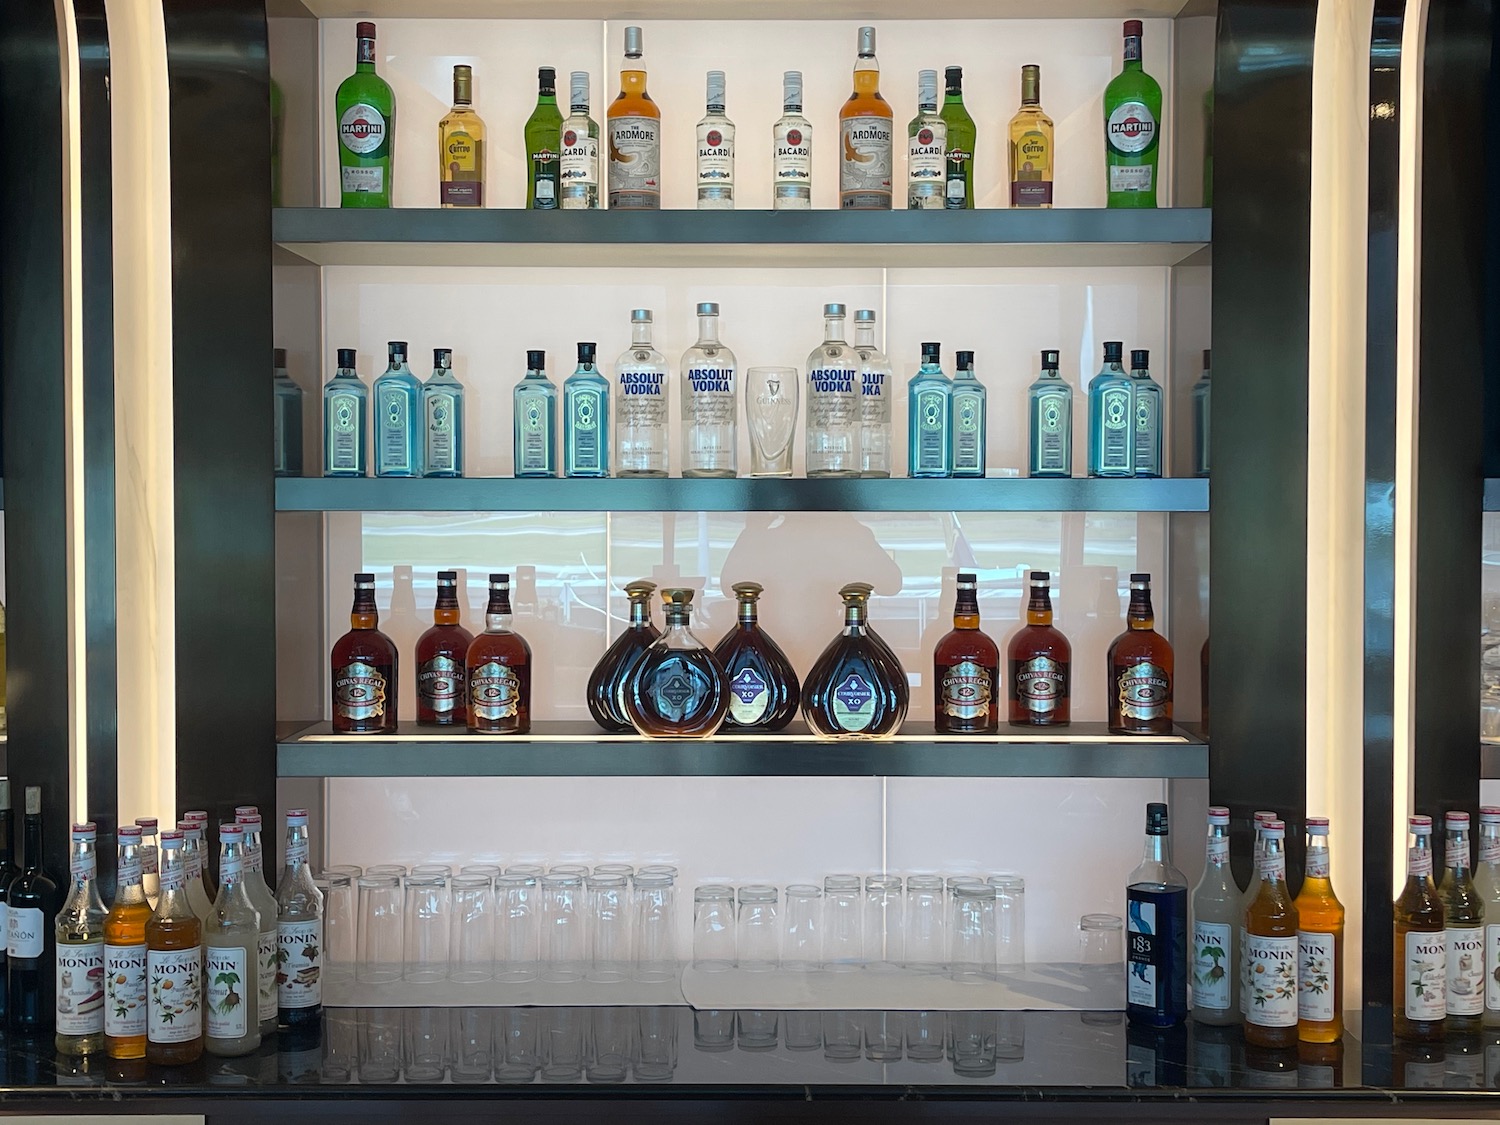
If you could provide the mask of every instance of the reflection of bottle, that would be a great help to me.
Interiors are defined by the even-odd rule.
[[[1192,895],[1192,1014],[1195,1024],[1223,1026],[1238,1022],[1238,936],[1243,917],[1240,892],[1234,881],[1229,864],[1229,809],[1216,806],[1208,809],[1208,832],[1204,873]]]
[[[95,824],[89,823],[71,826],[70,887],[66,900],[56,918],[56,1024],[55,1047],[60,1055],[89,1055],[104,1048],[105,961],[104,950],[104,922],[106,911],[98,891]]]
[[[336,642],[331,652],[332,728],[335,733],[395,733],[397,722],[398,652],[396,646],[378,627],[379,620],[375,602],[375,583],[373,573],[355,574],[351,630]]]
[[[420,636],[415,646],[416,716],[419,724],[451,725],[465,722],[468,695],[465,676],[466,654],[473,637],[460,623],[460,611],[457,594],[457,576],[455,571],[440,571],[437,575],[437,595],[434,610],[434,624]]]
[[[523,637],[513,631],[509,573],[490,574],[490,595],[485,617],[486,628],[469,646],[466,658],[466,677],[468,685],[468,729],[477,733],[524,734],[530,729],[531,649]]]
[[[1500,978],[1496,975],[1500,970],[1500,807],[1486,806],[1480,808],[1479,861],[1474,874],[1474,884],[1485,907],[1485,947],[1486,985],[1483,1023],[1486,1029],[1500,1028]]]
[[[1206,739],[1210,736],[1210,638],[1206,637],[1200,652],[1200,667],[1201,717],[1202,735]]]
[[[1054,627],[1049,572],[1033,571],[1030,576],[1030,594],[1026,615],[1026,626],[1016,632],[1009,642],[1007,660],[1008,722],[1017,726],[1064,726],[1070,722],[1071,666],[1071,646],[1066,637]]]
[[[1327,818],[1310,817],[1307,821],[1307,843],[1304,881],[1295,902],[1299,920],[1298,944],[1299,1042],[1328,1043],[1337,1041],[1343,1033],[1342,1009],[1343,939],[1345,912],[1331,885],[1328,841],[1329,825]],[[1482,932],[1479,936],[1482,957]],[[1484,992],[1482,980],[1478,991]]]
[[[860,436],[861,476],[887,479],[891,474],[892,412],[892,368],[884,353],[875,344],[876,313],[867,309],[855,312],[855,350],[859,357],[861,387],[860,406],[861,429]]]
[[[1187,887],[1183,875],[1171,864],[1167,805],[1148,803],[1144,859],[1130,875],[1127,887],[1127,1017],[1131,1023],[1153,1027],[1171,1027],[1182,1023],[1187,1013],[1188,952],[1187,947]]]
[[[1485,986],[1484,904],[1472,882],[1468,813],[1450,812],[1445,815],[1446,842],[1445,869],[1439,891],[1443,909],[1447,950],[1446,971],[1446,994],[1447,1034],[1476,1033],[1482,1024]]]
[[[1127,614],[1127,629],[1110,644],[1107,660],[1109,679],[1108,718],[1110,732],[1125,734],[1171,733],[1172,725],[1173,650],[1169,642],[1154,630],[1154,617],[1150,595],[1150,574],[1134,573],[1130,577],[1131,598]]]
[[[1246,1044],[1275,1048],[1292,1047],[1297,1043],[1298,1009],[1298,914],[1286,883],[1285,825],[1277,819],[1267,824],[1262,833],[1262,853],[1257,894],[1246,913],[1246,945],[1249,979],[1245,1031]]]
[[[161,891],[156,911],[146,925],[148,1000],[146,1062],[152,1065],[181,1065],[195,1061],[202,1056],[203,1045],[200,1003],[202,970],[202,924],[187,896],[188,875],[183,848],[183,835],[176,830],[161,833]]]
[[[992,733],[998,730],[999,692],[998,648],[992,638],[981,630],[976,588],[977,578],[973,572],[957,574],[957,597],[953,618],[953,629],[939,641],[934,650],[934,725],[937,733]]]
[[[141,1059],[145,1055],[147,1018],[147,985],[145,927],[152,914],[143,886],[140,848],[142,833],[138,826],[123,826],[118,829],[118,847],[115,900],[104,922],[105,1048],[108,1057],[115,1059]]]
[[[719,729],[728,711],[730,694],[722,665],[708,648],[689,630],[693,592],[690,588],[663,589],[666,628],[645,653],[625,683],[622,700],[624,714],[641,735],[651,738],[709,738]]]
[[[763,589],[757,582],[735,583],[732,588],[738,602],[738,620],[714,648],[714,654],[723,668],[728,681],[730,697],[726,729],[782,730],[795,715],[800,701],[800,690],[795,670],[783,651],[758,624],[757,603]]]
[[[1444,910],[1433,881],[1432,822],[1429,816],[1413,815],[1408,822],[1411,839],[1406,883],[1394,905],[1393,978],[1393,1030],[1396,1037],[1403,1040],[1440,1041],[1445,1034],[1447,959]]]
[[[286,365],[286,349],[276,348],[273,352],[273,381],[275,404],[273,435],[273,463],[275,476],[302,476],[302,413],[303,393],[299,385],[289,376]]]
[[[871,634],[866,625],[869,588],[862,584],[850,584],[840,589],[845,611],[844,631],[822,652],[803,685],[803,714],[812,730],[823,737],[880,737],[894,734],[904,717],[909,703],[909,690],[897,664],[893,673],[894,654]]]
[[[591,673],[587,687],[587,703],[591,715],[601,728],[612,733],[626,732],[633,729],[622,708],[620,693],[631,672],[650,646],[661,634],[651,619],[650,605],[655,583],[638,579],[624,587],[630,604],[630,618],[627,627],[608,648]]]
[[[1196,477],[1210,476],[1211,371],[1211,349],[1205,349],[1203,353],[1203,370],[1199,380],[1192,386],[1191,395],[1193,415],[1194,454],[1193,471]]]

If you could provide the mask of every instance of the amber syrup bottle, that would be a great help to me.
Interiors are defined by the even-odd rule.
[[[777,731],[784,729],[796,714],[800,700],[800,687],[795,670],[786,654],[758,624],[757,605],[764,588],[759,583],[744,582],[731,586],[738,603],[737,621],[715,647],[714,653],[728,676],[730,695],[729,710],[724,723],[726,729]]]
[[[1444,908],[1433,880],[1432,820],[1427,816],[1410,816],[1407,881],[1393,907],[1393,1032],[1400,1041],[1441,1042],[1446,1031],[1447,999],[1447,951]]]
[[[664,589],[666,630],[653,642],[628,679],[623,690],[623,710],[638,733],[649,738],[708,738],[718,731],[728,711],[730,694],[725,671],[713,654],[689,629],[693,591],[689,589]]]
[[[373,573],[355,574],[350,630],[334,644],[331,654],[332,728],[335,733],[394,733],[397,727],[398,673],[399,660],[397,646],[378,629],[379,619],[375,601],[375,582]]]
[[[934,650],[935,728],[938,733],[992,733],[998,730],[999,701],[997,696],[999,653],[996,643],[980,629],[980,616],[977,601],[977,575],[963,571],[957,575],[957,591],[952,630],[940,640]]]
[[[466,659],[466,676],[468,684],[468,728],[471,732],[494,734],[526,734],[530,729],[531,649],[527,642],[511,628],[510,575],[505,573],[491,573],[490,594],[485,616],[486,629],[469,644]]]
[[[202,922],[187,898],[188,873],[183,859],[183,836],[179,830],[161,833],[160,892],[156,910],[146,925],[148,1005],[146,1060],[151,1065],[181,1065],[196,1061],[203,1053],[202,975],[203,967]]]
[[[905,716],[909,703],[909,688],[892,652],[867,628],[869,585],[851,582],[840,590],[845,616],[843,632],[822,652],[804,683],[803,715],[817,735],[833,738],[877,738],[895,734]]]
[[[474,637],[461,624],[461,611],[457,594],[457,571],[445,570],[437,573],[437,595],[434,610],[434,624],[419,637],[415,650],[417,685],[417,722],[424,725],[456,725],[466,721],[466,654]]]
[[[1262,848],[1257,894],[1245,913],[1246,947],[1249,980],[1244,1033],[1247,1044],[1270,1048],[1295,1047],[1298,1040],[1298,912],[1287,886],[1284,843],[1285,824],[1274,819],[1262,830]]]
[[[1010,641],[1007,654],[1009,723],[1016,726],[1065,726],[1070,722],[1070,677],[1071,647],[1069,641],[1053,624],[1049,572],[1033,571],[1030,576],[1030,592],[1025,625]]]
[[[1108,653],[1108,724],[1110,732],[1122,734],[1166,734],[1172,731],[1172,704],[1173,650],[1169,642],[1154,630],[1154,616],[1150,594],[1150,574],[1134,573],[1130,577],[1131,598],[1127,612],[1127,629],[1111,643]]]
[[[609,646],[593,670],[588,681],[586,700],[591,715],[602,729],[611,733],[626,733],[634,729],[624,713],[621,692],[628,677],[650,646],[661,634],[651,619],[651,599],[656,588],[654,582],[638,580],[626,585],[625,592],[629,600],[630,618],[626,629]]]
[[[1304,879],[1295,902],[1299,920],[1299,1030],[1300,1044],[1334,1044],[1343,1034],[1342,1006],[1345,912],[1332,887],[1329,842],[1329,819],[1310,816],[1307,820],[1307,842]]]

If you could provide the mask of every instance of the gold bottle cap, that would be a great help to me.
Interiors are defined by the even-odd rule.
[[[1035,64],[1023,65],[1022,72],[1022,102],[1026,104],[1038,104],[1040,100],[1039,94],[1040,74],[1040,66]]]
[[[764,588],[760,583],[752,582],[740,582],[732,585],[731,590],[740,601],[754,601],[762,594]]]
[[[873,585],[862,582],[853,582],[842,587],[839,592],[842,599],[846,602],[865,602],[873,592]]]
[[[629,582],[624,589],[628,597],[632,600],[636,600],[648,597],[655,591],[656,587],[655,583],[644,579]]]
[[[453,73],[454,93],[454,100],[456,104],[468,105],[472,103],[472,67],[468,65],[455,65]]]
[[[694,590],[690,588],[670,588],[661,590],[664,603],[669,606],[690,606],[694,595]]]

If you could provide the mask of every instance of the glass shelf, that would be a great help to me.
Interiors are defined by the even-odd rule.
[[[309,13],[319,18],[386,19],[407,17],[485,19],[580,19],[607,20],[708,19],[714,15],[698,0],[640,0],[623,7],[614,0],[300,0],[272,0],[267,9],[271,16]],[[954,0],[921,12],[923,19],[1110,18],[1156,18],[1214,14],[1215,5],[1204,0]],[[912,19],[910,0],[741,0],[729,13],[734,20],[761,19],[769,20]]]

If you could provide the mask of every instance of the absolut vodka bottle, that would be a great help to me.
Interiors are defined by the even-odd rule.
[[[952,475],[956,477],[984,477],[987,455],[987,391],[975,374],[973,351],[958,351],[956,355],[956,370],[952,385]]]
[[[861,475],[859,444],[862,426],[858,355],[844,340],[845,305],[829,304],[824,306],[825,329],[823,342],[809,354],[807,365],[806,473],[808,477],[856,477]]]
[[[669,470],[668,437],[668,366],[665,358],[652,344],[652,311],[638,308],[631,313],[632,345],[617,360],[618,399],[615,406],[617,475],[627,477],[665,477]]]
[[[375,445],[376,475],[383,477],[411,477],[423,475],[423,440],[421,422],[422,384],[407,365],[407,344],[403,341],[391,341],[389,347],[389,367],[376,381],[374,388],[375,410]]]
[[[718,331],[719,306],[715,303],[702,303],[697,306],[700,338],[684,354],[682,361],[682,412],[684,451],[683,477],[737,477],[737,403],[735,387],[736,362],[733,353],[719,342]]]
[[[1134,400],[1132,384],[1122,365],[1123,344],[1117,340],[1104,343],[1104,360],[1102,369],[1089,383],[1089,477],[1129,477],[1134,475],[1135,457],[1134,441],[1135,433]]]
[[[545,375],[545,351],[530,349],[527,353],[527,373],[517,384],[513,394],[514,420],[514,473],[516,477],[552,477],[557,475],[557,388]]]
[[[464,388],[452,372],[451,349],[434,349],[434,371],[422,389],[422,413],[424,420],[425,447],[424,451],[425,475],[433,477],[463,477],[464,459],[463,424],[464,420]]]
[[[609,383],[598,370],[595,362],[596,346],[593,342],[580,342],[577,346],[578,367],[565,381],[563,390],[564,428],[564,475],[570,477],[607,477],[609,473]]]
[[[893,392],[892,369],[888,359],[875,342],[876,315],[873,310],[863,309],[855,312],[855,351],[859,357],[860,399],[860,450],[861,476],[884,478],[891,476],[892,412]]]
[[[1072,477],[1073,390],[1060,376],[1058,350],[1044,350],[1041,354],[1041,374],[1029,389],[1029,477]]]
[[[1135,475],[1139,477],[1161,477],[1163,464],[1163,425],[1164,411],[1162,387],[1151,378],[1149,367],[1149,350],[1136,349],[1131,352],[1131,377],[1135,420],[1134,451]]]
[[[333,377],[323,387],[324,429],[324,459],[323,476],[328,477],[363,477],[367,475],[367,457],[369,420],[368,391],[355,368],[356,350],[342,348],[337,351],[338,366]]]
[[[947,477],[951,475],[952,452],[951,425],[952,418],[951,405],[952,383],[940,367],[940,344],[933,342],[922,343],[922,365],[908,384],[909,416],[909,477]]]

